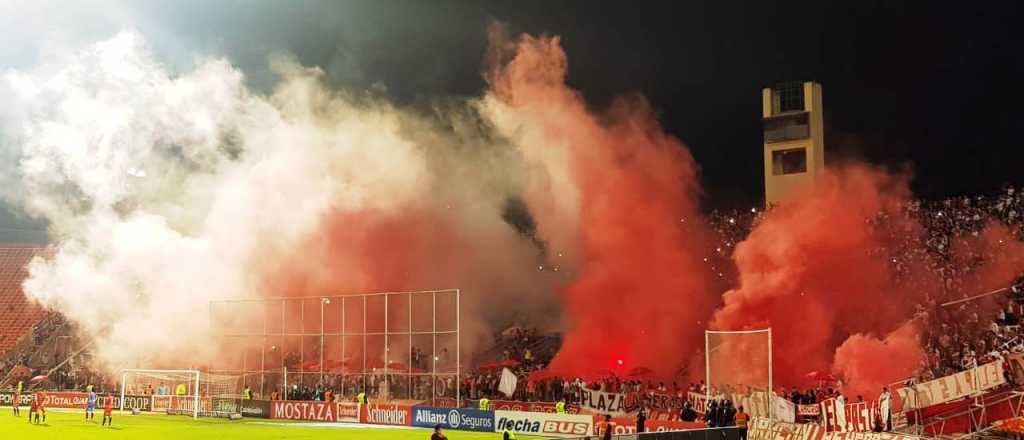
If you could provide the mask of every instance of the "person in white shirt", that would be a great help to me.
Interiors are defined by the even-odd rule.
[[[887,387],[883,387],[882,392],[879,397],[879,407],[881,414],[881,418],[883,430],[887,431],[891,431],[891,419],[890,415],[891,403],[891,395]]]
[[[841,393],[836,397],[834,405],[836,416],[836,423],[838,427],[840,432],[844,432],[848,430],[846,422],[846,401],[845,397]]]

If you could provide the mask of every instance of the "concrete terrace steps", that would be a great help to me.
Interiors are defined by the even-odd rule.
[[[41,247],[16,245],[0,246],[0,354],[10,350],[17,344],[19,338],[26,334],[43,318],[45,311],[25,297],[21,285],[27,276],[27,266],[33,257],[43,255],[45,249]]]

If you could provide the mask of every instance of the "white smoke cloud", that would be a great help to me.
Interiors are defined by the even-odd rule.
[[[455,110],[438,108],[447,126],[441,130],[433,119],[400,110],[378,100],[324,89],[321,70],[301,66],[285,56],[272,57],[271,66],[282,79],[270,97],[247,90],[242,73],[222,58],[197,58],[194,70],[175,75],[153,58],[140,34],[123,31],[116,36],[30,69],[2,72],[0,96],[7,103],[0,117],[2,152],[12,158],[0,172],[4,197],[51,224],[53,256],[33,260],[24,289],[31,298],[66,315],[97,341],[95,353],[110,368],[145,360],[150,363],[199,362],[218,347],[202,342],[210,337],[206,320],[210,299],[278,295],[266,291],[266,274],[287,265],[322,230],[324,219],[334,213],[371,213],[392,218],[434,196],[453,203],[443,214],[466,238],[489,251],[468,253],[457,281],[488,295],[492,307],[511,291],[549,294],[551,282],[520,273],[535,264],[537,249],[500,219],[504,199],[515,194],[520,175],[512,152],[490,138],[464,102]],[[352,261],[352,267],[331,267],[308,260],[309,272],[361,287],[356,251],[336,261]]]

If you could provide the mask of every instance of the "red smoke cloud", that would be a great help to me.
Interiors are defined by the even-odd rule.
[[[910,316],[916,293],[902,291],[893,282],[893,274],[882,250],[894,244],[868,221],[881,214],[898,224],[904,221],[898,209],[910,198],[905,179],[862,166],[850,166],[821,175],[817,183],[766,213],[747,239],[737,246],[734,257],[739,274],[739,287],[724,293],[724,306],[715,313],[711,328],[727,330],[773,327],[775,384],[807,385],[806,373],[816,370],[830,370],[836,348],[852,334],[885,335],[902,325]],[[897,377],[909,375],[914,368],[891,364],[886,360],[870,359],[887,365]],[[920,229],[908,222],[897,227],[900,232],[914,234]],[[913,345],[917,353],[911,357],[921,357],[919,346]]]
[[[908,322],[886,336],[884,340],[880,340],[873,336],[858,333],[851,336],[835,350],[834,370],[847,382],[842,391],[849,396],[864,396],[869,399],[874,399],[883,387],[908,378],[907,372],[912,372],[920,367],[925,358],[924,354],[920,348],[920,337],[916,322]]]
[[[489,78],[493,94],[538,134],[530,139],[544,144],[523,146],[526,155],[552,170],[564,163],[575,191],[569,194],[553,194],[556,204],[578,206],[578,229],[573,250],[578,268],[575,279],[564,291],[565,313],[569,321],[563,347],[550,366],[551,372],[594,377],[606,369],[623,373],[634,367],[650,367],[661,377],[671,377],[688,356],[695,352],[712,306],[708,271],[697,251],[706,248],[707,229],[698,215],[696,196],[698,192],[697,167],[686,148],[659,127],[646,101],[638,97],[618,99],[606,113],[591,112],[577,93],[565,85],[567,62],[557,38],[523,37],[509,54],[510,62],[497,68]],[[536,194],[527,201],[533,210],[543,210],[552,194]],[[558,230],[541,212],[537,227],[542,231]]]
[[[683,143],[663,132],[646,101],[639,97],[619,98],[607,111],[595,112],[565,82],[569,63],[556,38],[522,37],[514,43],[495,33],[488,93],[481,105],[486,120],[515,145],[529,166],[522,191],[548,255],[566,253],[563,275],[570,272],[571,281],[559,290],[567,323],[563,347],[549,367],[552,374],[593,377],[610,371],[622,375],[635,367],[648,367],[661,377],[672,377],[681,366],[702,363],[703,329],[740,330],[773,327],[775,384],[807,386],[806,373],[816,370],[834,371],[844,379],[847,393],[873,398],[881,386],[911,375],[923,359],[916,323],[907,323],[914,307],[942,284],[921,262],[904,262],[914,288],[899,283],[886,251],[915,242],[922,228],[900,211],[911,198],[905,177],[860,165],[849,165],[824,173],[816,183],[766,213],[733,255],[739,284],[718,298],[719,287],[703,260],[711,235],[698,210],[698,168]],[[370,291],[460,287],[469,290],[470,312],[498,318],[548,298],[524,298],[522,294],[547,294],[553,285],[534,274],[523,276],[525,268],[546,264],[511,227],[474,233],[443,207],[413,203],[392,212],[333,212],[303,250],[272,279],[279,290],[300,297],[331,291]],[[1022,246],[997,226],[956,245],[994,260],[980,269],[974,286],[1004,287],[1024,261]],[[756,344],[721,351],[724,355],[755,352]],[[745,368],[718,372],[739,378]],[[884,228],[871,222],[885,216]]]
[[[943,294],[942,279],[928,267],[927,258],[900,262],[903,267],[898,275],[890,253],[921,255],[921,225],[902,211],[911,198],[905,178],[861,165],[850,165],[827,171],[815,183],[766,213],[745,241],[737,246],[734,257],[739,275],[739,286],[723,294],[724,304],[714,315],[712,328],[734,330],[773,327],[775,356],[774,365],[775,384],[808,386],[807,372],[818,370],[834,371],[844,382],[844,393],[874,399],[882,387],[913,375],[925,357],[920,342],[920,322],[910,320],[915,305],[927,305],[1007,286],[1024,264],[1024,246],[999,225],[989,225],[975,237],[957,239],[954,244],[955,264],[975,267],[963,285]]]

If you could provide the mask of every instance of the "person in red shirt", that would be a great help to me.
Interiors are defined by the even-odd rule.
[[[40,392],[33,394],[29,414],[29,422],[39,424],[40,422],[40,415],[42,415],[42,423],[46,422],[45,404],[44,403],[45,395]]]
[[[104,414],[101,426],[105,425],[110,426],[112,425],[112,412],[114,399],[108,392],[104,400]]]
[[[324,402],[325,402],[329,403],[334,401],[334,397],[333,393],[330,389],[326,389],[323,396]]]
[[[20,407],[21,395],[23,387],[23,382],[19,381],[16,386],[15,391],[14,397],[12,403],[14,416],[20,416]]]

